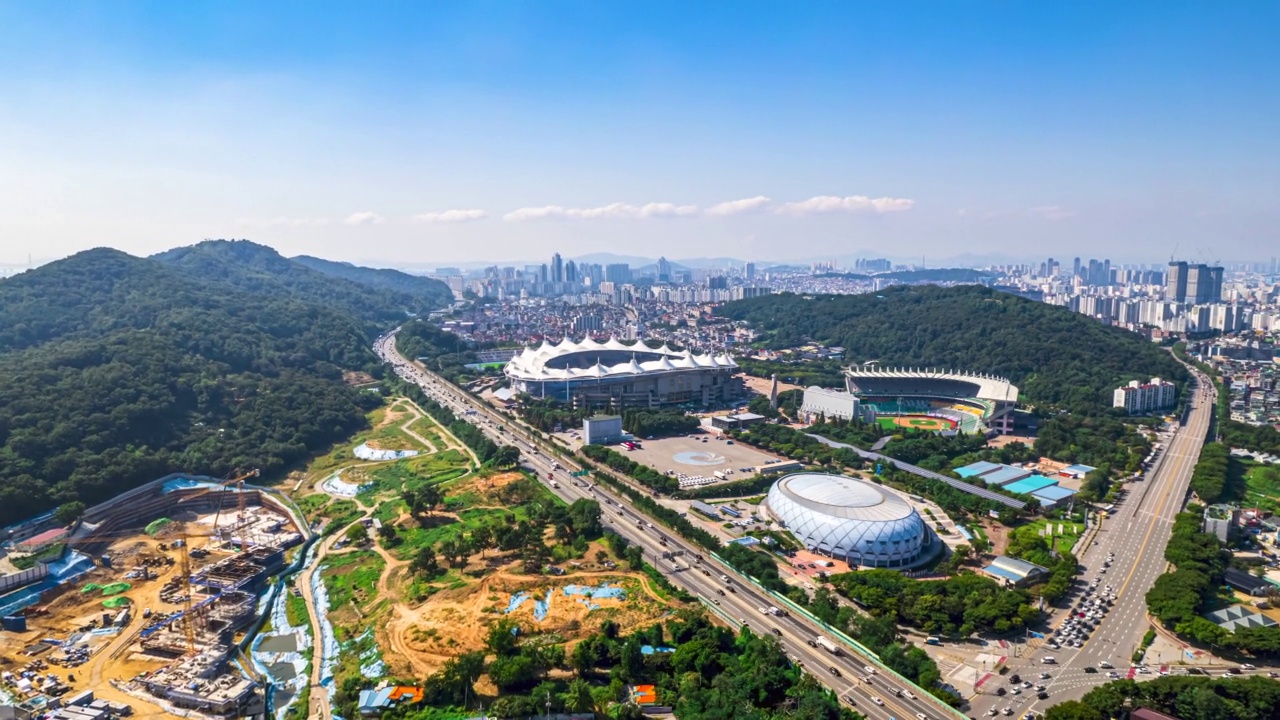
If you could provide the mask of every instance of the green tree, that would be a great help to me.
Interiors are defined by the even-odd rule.
[[[566,711],[574,713],[585,713],[592,712],[595,707],[595,702],[591,692],[591,686],[580,678],[576,678],[570,682],[566,692],[562,695],[561,702]]]
[[[517,637],[519,626],[512,620],[505,618],[497,619],[491,626],[486,636],[486,647],[489,652],[499,657],[507,657],[515,654],[518,650]]]
[[[55,513],[55,519],[58,524],[66,526],[70,525],[79,519],[83,514],[86,509],[85,503],[77,500],[62,504],[57,509]]]
[[[440,568],[436,554],[432,547],[428,546],[423,546],[416,553],[410,567],[413,572],[427,579],[431,579],[440,573]]]
[[[344,537],[347,543],[355,545],[363,544],[368,541],[368,531],[359,521],[348,526],[344,534]]]

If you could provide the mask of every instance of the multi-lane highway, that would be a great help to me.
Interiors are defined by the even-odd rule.
[[[1056,649],[1049,642],[1063,640],[1061,628],[1070,610],[1056,612],[1051,626],[1057,631],[1018,658],[1010,658],[1010,669],[1025,679],[1044,684],[1050,697],[1044,701],[1028,695],[996,697],[995,690],[1003,681],[993,677],[972,702],[972,714],[987,714],[992,709],[1012,708],[1019,715],[1070,699],[1077,699],[1094,686],[1110,681],[1111,671],[1123,678],[1139,671],[1131,669],[1131,658],[1148,628],[1145,595],[1166,568],[1164,552],[1175,516],[1185,504],[1190,478],[1209,429],[1216,401],[1214,383],[1194,368],[1189,407],[1183,423],[1170,440],[1157,465],[1146,479],[1132,483],[1127,497],[1120,501],[1080,559],[1084,569],[1069,599],[1071,609],[1076,608],[1084,594],[1092,589],[1094,597],[1114,593],[1114,602],[1078,649],[1064,643]],[[1041,672],[1050,672],[1051,680],[1035,680]],[[1141,671],[1146,677],[1158,674],[1159,668]]]
[[[428,395],[464,419],[476,425],[498,443],[515,445],[522,451],[522,462],[566,502],[588,497],[600,502],[607,527],[643,549],[647,560],[666,574],[672,583],[699,598],[730,624],[750,626],[753,632],[776,635],[792,660],[802,664],[818,681],[835,691],[842,700],[873,720],[937,720],[964,717],[919,688],[888,673],[875,660],[861,656],[846,647],[839,657],[811,644],[824,631],[803,617],[762,613],[760,609],[779,604],[766,593],[664,527],[656,527],[624,498],[574,477],[518,424],[397,353],[393,333],[379,339],[374,347],[380,356],[394,367],[400,377],[421,387]],[[683,552],[674,565],[663,553]]]

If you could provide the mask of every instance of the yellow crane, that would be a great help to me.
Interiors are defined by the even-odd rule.
[[[195,635],[196,631],[194,614],[193,591],[191,580],[192,571],[189,551],[190,539],[197,537],[211,537],[218,534],[218,520],[223,506],[220,500],[212,529],[207,532],[183,532],[179,549],[179,575],[183,582],[184,598],[183,624],[187,656],[195,655]],[[229,486],[238,485],[238,515],[237,519],[241,553],[247,549],[247,540],[244,534],[246,524],[246,499],[244,491],[244,480],[259,476],[259,470],[254,469],[182,499],[178,504],[185,503],[215,491],[223,492]]]

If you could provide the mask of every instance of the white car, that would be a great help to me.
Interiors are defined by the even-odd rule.
[[[876,696],[872,696],[871,699],[873,703],[880,706],[884,706],[884,702],[880,697]]]

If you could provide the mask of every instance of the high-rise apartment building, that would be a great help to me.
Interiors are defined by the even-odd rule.
[[[1188,264],[1184,261],[1170,261],[1166,277],[1166,286],[1165,295],[1167,300],[1181,303],[1186,301],[1187,293],[1187,282]]]
[[[756,271],[756,266],[754,262],[746,262],[744,266],[744,276],[747,281],[751,281],[755,279]]]
[[[1173,383],[1153,377],[1148,384],[1135,380],[1116,389],[1113,394],[1113,407],[1124,408],[1129,415],[1146,414],[1165,408],[1173,407],[1175,403],[1176,389]]]
[[[605,280],[618,284],[624,284],[631,281],[631,270],[628,264],[624,263],[612,263],[605,266]]]
[[[564,282],[571,284],[577,283],[579,281],[577,264],[573,260],[569,260],[564,267]]]
[[[1223,268],[1219,266],[1209,266],[1202,264],[1190,265],[1184,261],[1170,262],[1166,280],[1166,299],[1181,303],[1201,304],[1219,302],[1222,296]]]

